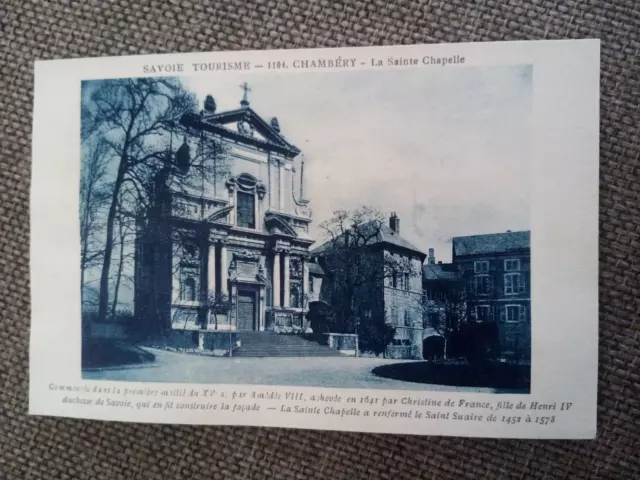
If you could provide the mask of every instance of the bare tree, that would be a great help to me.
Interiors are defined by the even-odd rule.
[[[128,259],[133,259],[133,253],[129,247],[133,244],[131,237],[135,234],[130,221],[127,216],[123,214],[119,214],[117,223],[118,227],[118,235],[116,244],[118,248],[117,261],[116,269],[114,278],[113,295],[111,314],[112,318],[116,316],[120,289],[124,279],[125,266]]]
[[[103,246],[99,234],[104,224],[104,206],[109,194],[108,176],[109,148],[105,142],[99,139],[94,139],[87,138],[83,144],[81,160],[80,195],[80,225],[81,257],[80,261],[81,273],[81,299],[84,306],[85,275],[88,269],[98,264],[104,253]]]
[[[332,217],[319,226],[326,232],[327,240],[316,252],[328,273],[330,280],[329,302],[332,308],[332,327],[336,332],[347,333],[357,333],[361,317],[380,316],[384,319],[384,285],[387,280],[416,274],[408,258],[390,254],[381,241],[381,232],[386,218],[377,210],[367,207],[363,207],[352,211],[342,210],[335,211]]]
[[[188,133],[178,120],[185,113],[195,111],[195,97],[185,90],[177,78],[140,78],[101,81],[92,92],[82,109],[82,135],[97,135],[107,143],[114,159],[113,170],[114,179],[112,183],[108,202],[104,235],[104,253],[102,260],[98,321],[104,321],[108,312],[110,271],[115,243],[114,232],[120,212],[119,203],[129,203],[136,208],[136,213],[148,216],[153,214],[153,208],[160,208],[156,201],[162,189],[167,186],[188,189],[198,185],[198,176],[210,175],[219,170],[220,162],[215,161],[225,151],[215,139],[201,137],[197,152],[189,158],[191,170],[191,175],[175,175],[174,151],[178,149],[178,139],[182,136],[186,145]],[[190,155],[188,146],[185,154]]]
[[[228,315],[231,308],[231,302],[230,297],[226,294],[219,292],[209,292],[208,299],[208,303],[209,309],[214,318],[214,327],[216,331],[218,328],[218,315]]]
[[[442,282],[441,288],[434,290],[436,298],[430,298],[425,295],[421,295],[420,308],[423,319],[425,319],[425,327],[431,327],[443,340],[444,358],[447,359],[447,353],[448,345],[453,333],[457,330],[462,323],[467,321],[469,317],[467,295],[462,285],[462,281],[450,281]]]

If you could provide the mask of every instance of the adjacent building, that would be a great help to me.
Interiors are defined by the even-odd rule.
[[[139,221],[136,241],[135,302],[136,316],[168,328],[184,330],[260,331],[300,326],[308,305],[309,285],[308,251],[313,242],[309,235],[311,216],[308,201],[303,198],[303,164],[300,160],[301,151],[283,136],[277,117],[266,121],[251,108],[245,91],[239,108],[218,113],[213,96],[207,96],[202,112],[183,115],[180,121],[188,133],[184,138],[171,140],[170,157],[169,167],[158,179],[152,204]]]
[[[311,251],[313,262],[311,266],[310,286],[312,307],[320,303],[330,308],[332,301],[331,294],[334,281],[342,288],[341,272],[335,272],[342,267],[331,261],[328,257],[335,254],[335,249],[341,250],[352,239],[357,236],[366,238],[364,248],[358,250],[359,259],[351,262],[356,271],[348,273],[357,278],[361,287],[355,294],[352,308],[356,311],[360,322],[369,322],[381,314],[395,329],[395,336],[386,349],[386,356],[394,358],[422,358],[423,316],[421,308],[422,288],[421,266],[426,256],[423,252],[400,235],[400,220],[394,212],[390,217],[389,224],[374,222],[356,227],[358,233],[347,230],[344,235],[323,244]]]
[[[531,260],[530,231],[509,232],[503,233],[457,237],[453,238],[452,262],[457,267],[469,293],[468,299],[470,312],[473,319],[480,322],[497,322],[498,326],[501,354],[505,357],[521,360],[531,359],[531,299],[530,268]]]
[[[427,260],[422,268],[423,280],[423,287],[424,339],[433,336],[440,336],[447,328],[456,327],[450,324],[453,317],[461,317],[462,310],[461,305],[462,301],[461,294],[463,288],[459,273],[455,265],[451,263],[436,262],[434,248],[429,248]]]
[[[520,361],[529,361],[531,354],[531,324],[530,273],[531,255],[529,231],[508,232],[502,233],[454,237],[452,241],[452,264],[436,263],[431,250],[428,263],[423,266],[423,285],[427,308],[425,314],[425,335],[441,335],[430,326],[436,322],[466,321],[496,323],[498,331],[501,358]]]

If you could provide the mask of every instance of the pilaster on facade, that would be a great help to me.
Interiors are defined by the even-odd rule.
[[[227,246],[226,242],[220,242],[220,262],[221,282],[220,291],[222,295],[228,295],[228,269],[227,250]]]
[[[289,252],[285,252],[284,255],[283,265],[284,275],[284,307],[287,308],[290,306],[290,256]]]
[[[309,290],[309,270],[308,259],[306,256],[302,258],[303,266],[302,294],[303,298],[303,299],[309,295],[308,288]],[[303,301],[303,305],[303,306],[307,306],[304,303]]]
[[[279,175],[279,196],[278,209],[281,211],[285,211],[285,198],[284,194],[285,184],[285,177],[284,162],[280,160],[278,169]]]
[[[279,308],[280,306],[280,252],[276,250],[274,254],[273,265],[273,295],[272,304],[274,308]]]
[[[208,252],[208,260],[207,277],[208,291],[212,294],[216,293],[216,243],[209,243]]]

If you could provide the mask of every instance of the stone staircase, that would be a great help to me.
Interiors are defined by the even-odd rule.
[[[277,334],[273,332],[242,332],[238,334],[241,341],[241,346],[233,350],[232,357],[333,357],[342,356],[337,350],[298,335],[290,334]]]

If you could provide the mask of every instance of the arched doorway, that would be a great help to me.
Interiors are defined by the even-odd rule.
[[[423,339],[423,358],[426,360],[439,360],[444,358],[445,340],[441,335],[434,334],[427,337]]]
[[[309,311],[307,315],[307,319],[312,330],[316,334],[326,333],[328,330],[328,317],[330,310],[330,308],[328,304],[322,301],[314,301],[309,303]]]

